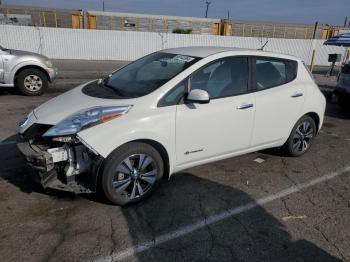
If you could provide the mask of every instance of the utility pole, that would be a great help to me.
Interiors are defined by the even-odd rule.
[[[315,22],[313,33],[312,39],[315,39],[316,37],[316,35],[318,27],[318,22],[319,21]]]
[[[205,2],[206,6],[206,11],[205,18],[207,18],[208,14],[209,5],[212,3],[208,1]]]
[[[102,9],[104,13],[105,10],[105,1],[103,0],[102,3]]]

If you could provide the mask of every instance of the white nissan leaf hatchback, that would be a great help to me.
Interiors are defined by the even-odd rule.
[[[323,123],[326,101],[301,60],[294,57],[261,51],[215,47],[190,47],[164,50],[150,54],[116,71],[103,80],[97,80],[84,84],[49,101],[35,109],[20,122],[20,134],[22,141],[17,145],[29,164],[39,171],[37,176],[43,186],[79,193],[92,193],[100,185],[107,198],[115,204],[123,205],[143,200],[153,192],[161,179],[181,170],[203,164],[272,147],[283,147],[289,156],[299,156],[307,152]]]

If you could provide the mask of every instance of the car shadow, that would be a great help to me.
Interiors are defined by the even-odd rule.
[[[0,87],[0,96],[13,95],[19,95],[20,93],[17,88],[11,87]]]
[[[350,120],[350,107],[349,105],[349,108],[341,108],[338,104],[337,97],[333,95],[327,99],[326,113],[325,114],[330,117],[346,120]],[[349,103],[350,104],[350,100]]]
[[[140,203],[122,208],[123,220],[127,226],[127,234],[132,244],[136,246],[155,239],[159,236],[163,236],[164,243],[156,247],[147,248],[135,254],[137,261],[341,261],[313,243],[305,239],[293,240],[285,225],[272,215],[262,206],[258,205],[252,197],[243,191],[220,183],[215,182],[215,178],[209,179],[202,177],[203,169],[174,174],[169,181],[163,181],[159,189],[148,199]],[[28,193],[35,192],[48,195],[57,198],[74,198],[73,194],[52,190],[44,190],[29,177],[33,172],[25,163],[14,144],[1,145],[3,154],[0,155],[0,179],[17,187],[24,192]],[[113,212],[115,206],[105,205],[106,213],[106,220],[111,219],[111,235],[113,243],[121,243],[118,234],[126,230],[119,227],[120,215]],[[229,216],[210,225],[194,230],[189,226],[199,222],[208,221],[214,216],[235,208],[239,210],[246,205],[251,205],[255,207],[243,212],[238,211],[236,215]],[[117,245],[113,245],[111,253],[116,260],[123,249]],[[103,202],[100,198],[89,197],[92,206],[94,202]],[[284,210],[286,215],[291,215],[288,210]],[[189,231],[180,237],[179,233],[185,232]],[[304,227],[308,226],[305,222]]]
[[[127,222],[129,233],[136,247],[144,243],[145,239],[151,240],[168,238],[168,241],[157,246],[136,254],[138,261],[340,261],[312,243],[304,239],[293,241],[285,226],[277,219],[266,211],[263,207],[256,204],[255,200],[243,191],[205,179],[188,172],[176,174],[167,182],[163,184],[156,194],[146,201],[132,206],[127,207],[122,210],[124,217]],[[234,209],[238,210],[247,205],[256,205],[256,207],[249,210],[227,218],[199,229],[192,232],[190,226],[199,222],[209,221],[214,216]],[[183,236],[175,237],[185,230],[191,231]],[[114,254],[118,258],[119,252]]]

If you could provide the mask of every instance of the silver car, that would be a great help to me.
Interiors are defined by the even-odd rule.
[[[47,88],[49,82],[53,82],[57,75],[57,69],[53,67],[52,62],[46,57],[39,54],[25,51],[9,49],[0,46],[0,87],[16,87],[22,94],[32,96],[42,95]]]

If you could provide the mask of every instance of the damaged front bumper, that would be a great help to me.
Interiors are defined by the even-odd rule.
[[[96,192],[98,174],[103,160],[104,159],[92,151],[76,139],[69,143],[50,141],[39,139],[31,139],[27,140],[23,137],[22,141],[18,144],[18,148],[25,158],[28,164],[34,169],[38,171],[37,177],[44,188],[52,188],[77,193],[91,193]]]

